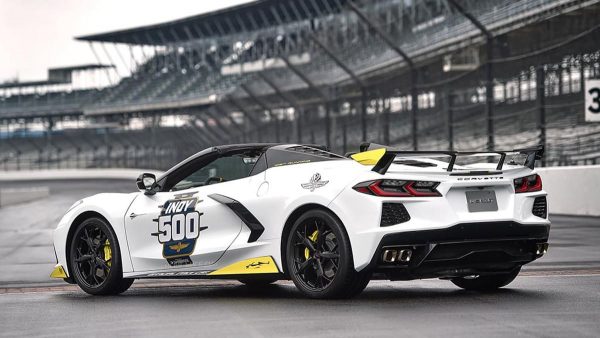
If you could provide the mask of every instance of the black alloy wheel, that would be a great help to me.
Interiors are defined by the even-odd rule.
[[[124,279],[122,276],[122,268],[117,239],[115,234],[105,221],[99,218],[91,218],[82,222],[75,231],[71,240],[70,255],[70,268],[71,274],[81,289],[90,294],[99,295],[118,294],[124,292],[133,283],[133,279]]]
[[[338,251],[338,247],[337,238],[323,219],[314,217],[304,221],[302,226],[298,227],[292,235],[294,244],[294,261],[293,272],[300,277],[300,281],[308,288],[315,291],[321,291],[331,284],[339,268],[339,263],[340,255]]]
[[[355,272],[349,240],[341,222],[333,215],[325,210],[315,209],[305,213],[294,223],[288,236],[286,250],[287,267],[291,277],[297,287],[306,295],[312,298],[348,298],[360,293],[368,283],[370,276],[368,272]]]

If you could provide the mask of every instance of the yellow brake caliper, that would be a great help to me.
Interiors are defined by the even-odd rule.
[[[308,237],[313,243],[317,243],[316,242],[318,235],[318,230],[316,230]],[[310,255],[310,251],[308,247],[306,247],[304,253],[306,261],[307,260],[309,259]]]
[[[105,243],[103,248],[104,254],[104,258],[108,266],[111,267],[111,263],[112,253],[109,240],[107,239]]]

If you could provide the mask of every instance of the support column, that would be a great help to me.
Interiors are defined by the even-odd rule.
[[[305,83],[306,83],[309,88],[318,95],[322,102],[325,106],[329,101],[328,95],[325,93],[318,87],[301,71],[294,65],[290,62],[288,58],[284,56],[279,56],[283,60],[287,67]],[[299,142],[302,142],[301,138],[301,134],[299,134]],[[297,120],[300,121],[300,119]]]
[[[383,137],[384,145],[389,145],[390,143],[390,124],[391,118],[390,120],[391,108],[390,103],[388,97],[387,102],[388,102],[387,107],[384,103],[383,122]]]
[[[445,99],[445,108],[447,111],[447,121],[448,143],[449,151],[454,151],[454,145],[453,140],[454,136],[453,115],[453,106],[452,102],[453,99],[451,94],[446,87],[444,91]]]
[[[396,44],[395,40],[384,31],[369,18],[367,16],[354,2],[350,0],[346,3],[352,11],[371,29],[394,51],[405,61],[409,68],[411,73],[411,86],[410,90],[412,103],[411,116],[411,124],[413,149],[418,150],[417,137],[417,111],[418,107],[416,103],[417,101],[417,72],[416,67],[412,59]]]
[[[418,151],[418,115],[417,117],[418,111],[418,97],[416,85],[418,75],[416,70],[412,68],[411,73],[411,130],[413,150]]]
[[[326,132],[325,130],[326,146],[329,150],[331,146],[331,104],[329,103],[325,103],[325,124]]]
[[[366,142],[367,133],[366,104],[366,86],[364,82],[359,78],[357,74],[353,71],[333,52],[322,42],[313,34],[309,35],[309,36],[313,42],[322,49],[329,58],[345,72],[349,75],[353,82],[360,88],[361,92],[361,119],[362,141]],[[326,126],[329,127],[329,121],[326,121]],[[328,129],[326,134],[330,133]],[[329,117],[327,114],[327,120]],[[329,139],[326,141],[329,143]],[[327,145],[329,148],[329,144]]]
[[[365,89],[361,87],[361,103],[360,101],[361,109],[361,142],[366,142],[370,141],[366,138],[368,137],[367,132],[367,122],[368,124],[367,117],[367,94]]]
[[[487,135],[488,133],[487,148],[488,151],[493,151],[495,146],[494,126],[493,97],[493,62],[492,64],[493,56],[493,35],[481,22],[454,0],[448,0],[448,3],[452,5],[455,9],[472,23],[476,28],[480,30],[485,37],[486,41],[486,55],[485,78],[486,97],[485,102],[485,111],[487,123]]]
[[[344,156],[347,152],[347,118],[343,123],[343,131],[342,138],[343,144],[342,146]]]
[[[298,144],[302,144],[302,121],[303,111],[302,113],[298,110],[295,111],[297,135],[297,140]]]
[[[275,126],[276,142],[280,142],[280,130],[279,119],[272,111],[271,107],[270,107],[251,90],[246,86],[242,84],[241,83],[240,88],[245,92],[246,92],[251,99],[258,104],[258,106],[267,111],[271,120],[274,120]]]
[[[493,107],[494,103],[494,96],[493,69],[493,65],[491,62],[493,50],[492,39],[488,37],[486,44],[487,54],[486,75],[486,100],[485,105],[486,105],[487,133],[488,134],[487,149],[489,151],[493,151],[495,147],[494,115]]]
[[[545,149],[546,145],[546,127],[545,88],[545,73],[544,66],[543,65],[536,67],[536,96],[537,104],[539,115],[538,127],[540,131],[540,138],[539,142]],[[543,153],[541,161],[542,166],[546,166],[546,157]]]

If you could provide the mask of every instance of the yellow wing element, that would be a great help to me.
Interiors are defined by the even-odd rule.
[[[386,148],[381,148],[379,149],[371,150],[363,152],[358,153],[351,155],[351,158],[363,165],[375,165],[381,158],[386,152]]]
[[[60,278],[62,279],[67,278],[66,272],[62,266],[63,265],[57,264],[54,268],[50,275],[51,278]]]
[[[178,253],[182,250],[188,247],[189,245],[189,243],[185,243],[179,242],[177,244],[169,246],[169,247],[171,250],[175,250]]]
[[[207,275],[230,275],[251,274],[255,274],[278,273],[280,272],[275,262],[271,256],[262,256],[264,257],[259,257],[245,260],[237,262],[220,269],[213,271]]]

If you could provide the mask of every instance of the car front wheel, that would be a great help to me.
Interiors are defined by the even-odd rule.
[[[70,270],[72,276],[81,289],[87,293],[95,295],[112,295],[121,293],[127,290],[133,282],[133,279],[127,279],[122,277],[122,269],[120,253],[117,239],[112,229],[105,220],[98,218],[89,218],[78,225],[71,239],[70,252]]]

